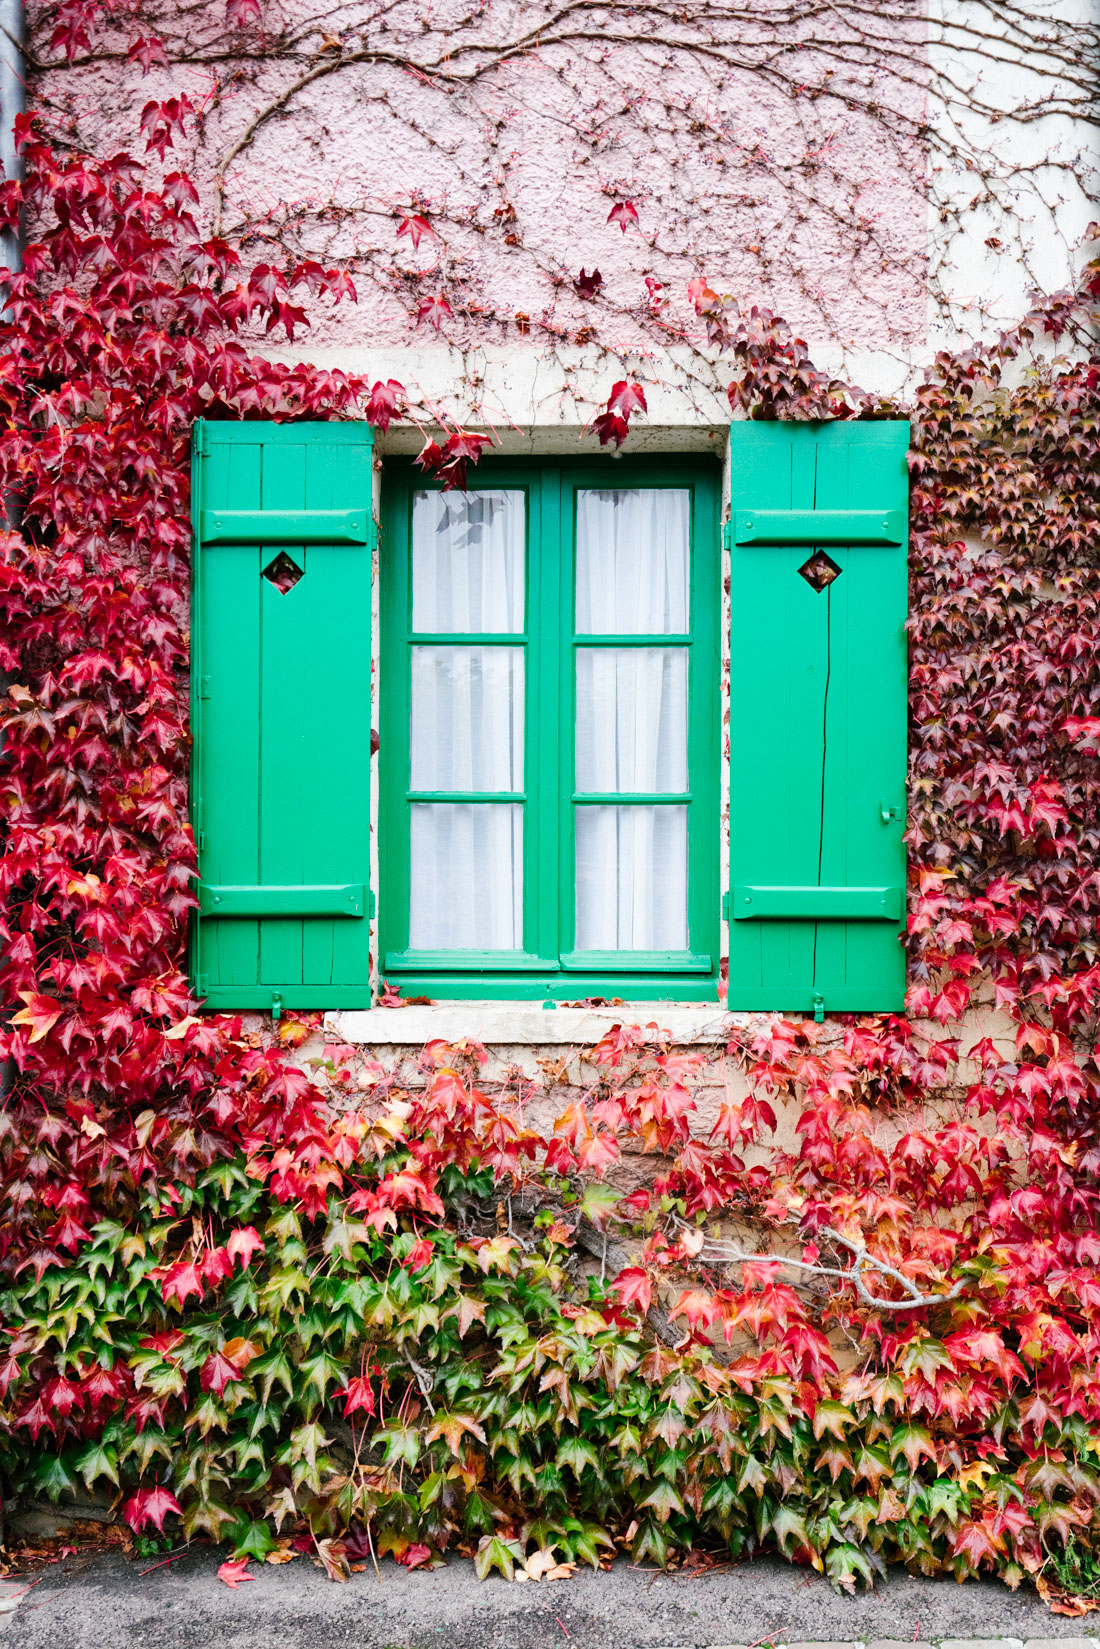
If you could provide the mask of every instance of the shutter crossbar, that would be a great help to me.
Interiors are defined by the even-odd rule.
[[[200,513],[200,537],[203,544],[324,545],[363,545],[369,542],[367,511],[363,510],[237,510],[204,509]]]
[[[804,919],[871,920],[901,920],[904,891],[899,887],[791,886],[764,886],[743,884],[733,886],[732,920],[756,920],[767,919],[790,920]]]
[[[313,916],[362,918],[366,910],[365,888],[363,883],[323,885],[275,886],[221,885],[200,882],[198,888],[201,914],[210,917],[296,917]]]
[[[906,519],[904,510],[749,510],[735,511],[733,541],[738,546],[818,546],[827,545],[850,546],[901,546],[906,539]]]

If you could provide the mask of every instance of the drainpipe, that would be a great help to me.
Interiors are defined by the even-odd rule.
[[[0,159],[5,180],[21,180],[23,175],[22,159],[16,149],[14,138],[14,121],[25,110],[24,45],[24,0],[0,0]],[[17,273],[22,269],[22,235],[20,231],[3,230],[0,234],[0,264]]]
[[[25,108],[24,49],[25,38],[23,0],[0,0],[0,162],[5,180],[23,180],[22,158],[17,152],[14,139],[14,120]],[[0,231],[0,265],[16,273],[22,270],[22,230],[20,224],[14,229]],[[10,1088],[13,1073],[10,1059],[0,1063],[0,1107],[4,1104]],[[17,528],[20,522],[11,498],[3,498],[3,515],[9,527]],[[5,1497],[0,1484],[0,1544],[5,1536]],[[8,678],[0,673],[0,690],[6,690]]]
[[[22,158],[17,151],[14,136],[14,119],[25,110],[24,45],[25,41],[23,0],[0,0],[0,162],[5,180],[23,180]],[[22,271],[22,226],[13,229],[0,231],[0,264],[14,272]],[[6,1098],[12,1079],[11,1061],[5,1061],[0,1064],[0,1106]],[[3,498],[3,517],[9,528],[19,528],[19,517],[13,498]],[[0,690],[7,690],[8,678],[0,673]],[[0,1539],[3,1531],[3,1501],[0,1497]]]

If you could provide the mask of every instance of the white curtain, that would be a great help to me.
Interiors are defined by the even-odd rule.
[[[525,572],[525,494],[501,490],[464,493],[418,492],[413,501],[412,625],[414,632],[455,635],[457,644],[412,646],[410,787],[415,791],[520,791],[524,782],[524,649],[516,646],[461,645],[462,633],[515,634],[524,630]],[[419,802],[411,805],[410,947],[428,950],[507,950],[523,948],[523,805],[503,802]]]
[[[575,752],[577,790],[601,793],[673,793],[687,791],[687,724],[688,653],[684,648],[576,648],[576,719]]]
[[[523,789],[524,699],[524,655],[522,647],[413,646],[411,670],[411,788],[415,791],[519,791]]]
[[[412,649],[411,784],[415,792],[512,792],[524,789],[524,648],[512,645],[462,644],[462,634],[515,635],[524,629],[525,514],[523,494],[503,490],[464,494],[419,493],[413,501],[413,632],[456,636],[455,645],[415,644]],[[503,801],[439,801],[411,804],[410,946],[426,950],[521,949],[524,805]],[[687,789],[688,648],[666,646],[576,648],[575,788],[603,795],[675,795]],[[689,630],[689,492],[685,489],[603,489],[578,492],[575,630],[579,636],[683,635]],[[688,810],[672,801],[662,805],[579,804],[576,808],[576,948],[599,950],[682,950],[687,946]]]
[[[415,949],[479,949],[506,950],[522,948],[522,876],[523,806],[491,803],[415,804],[411,806],[410,946]]]
[[[576,633],[581,634],[686,634],[689,629],[689,542],[690,496],[688,489],[601,489],[578,491],[576,534]]]
[[[680,636],[690,630],[689,492],[685,489],[581,490],[577,502],[576,634]],[[576,648],[575,784],[578,792],[674,794],[687,790],[688,652],[683,646],[615,648]],[[575,945],[580,950],[679,950],[687,947],[687,807],[676,805],[607,805],[575,807]]]
[[[496,490],[464,493],[423,492],[414,494],[412,544],[412,628],[419,633],[520,633],[524,630],[525,498],[524,492]]]
[[[581,950],[681,950],[687,947],[687,807],[674,805],[614,807],[575,807],[576,901],[576,949]]]

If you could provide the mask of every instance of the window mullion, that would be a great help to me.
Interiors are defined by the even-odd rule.
[[[561,667],[559,637],[561,590],[561,474],[559,466],[549,464],[540,470],[538,481],[532,486],[528,552],[528,669],[532,684],[527,712],[526,733],[525,790],[528,798],[525,825],[529,845],[525,882],[525,937],[531,950],[556,968],[560,945],[558,925],[559,812],[561,741],[555,734]]]

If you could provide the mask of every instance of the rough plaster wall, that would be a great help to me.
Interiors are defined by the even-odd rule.
[[[986,192],[972,170],[957,158],[937,160],[932,167],[933,191],[929,209],[929,291],[946,299],[947,313],[930,300],[928,342],[933,348],[947,348],[1013,324],[1026,311],[1032,292],[1054,292],[1068,283],[1079,264],[1089,225],[1096,221],[1100,143],[1095,125],[1078,127],[1058,111],[1058,99],[1068,87],[1041,52],[1022,62],[1015,57],[964,68],[945,45],[932,43],[929,55],[933,87],[945,72],[966,84],[975,83],[993,110],[988,116],[972,112],[964,119],[933,92],[929,100],[929,117],[944,137],[990,149],[1000,162],[1000,177],[976,209],[967,213],[962,233],[949,233],[940,215]],[[1100,17],[1099,0],[1040,0],[1034,14],[1095,27]],[[971,0],[929,0],[929,21],[949,27],[972,13]],[[1034,97],[1043,101],[1046,112],[1023,127],[1003,125],[1003,115]],[[1015,242],[1003,235],[1002,214],[1008,211],[1019,229]]]
[[[816,313],[815,345],[868,357],[885,346],[908,355],[925,340],[925,206],[917,186],[926,162],[916,144],[901,145],[840,97],[804,98],[756,73],[714,75],[702,82],[681,56],[642,40],[606,53],[555,49],[504,62],[462,95],[381,63],[350,64],[301,91],[228,167],[226,225],[253,224],[258,257],[271,230],[332,261],[384,253],[385,273],[359,281],[361,302],[319,315],[305,341],[277,353],[398,376],[449,403],[461,380],[467,405],[503,427],[580,421],[571,405],[575,382],[602,401],[608,389],[592,350],[573,342],[577,330],[600,318],[605,343],[649,358],[651,381],[667,378],[678,390],[653,418],[671,425],[721,422],[725,411],[706,370],[689,395],[703,334],[685,298],[694,276],[775,307],[805,326]],[[166,170],[185,160],[207,204],[216,160],[240,137],[251,117],[293,77],[288,65],[273,61],[235,82],[225,60],[146,76],[119,59],[40,76],[40,91],[73,110],[81,134],[107,149],[134,144],[137,113],[148,99],[180,94],[209,105],[202,142],[193,152],[169,151]],[[416,297],[439,290],[468,311],[452,331],[471,363],[412,320]],[[394,16],[420,17],[417,50],[445,46],[448,15],[467,10],[455,0],[393,7]],[[479,26],[486,37],[505,41],[536,22],[538,7],[488,0]],[[194,46],[214,49],[224,34],[224,0],[203,0],[188,8],[187,34]],[[396,240],[397,216],[414,199],[447,226],[446,240]],[[615,313],[593,311],[560,276],[599,265]],[[926,95],[919,74],[907,84],[870,76],[871,89],[919,120]],[[656,278],[673,301],[664,343],[655,355],[644,277]],[[324,8],[324,28],[352,37],[368,9],[361,2]],[[692,118],[693,142],[668,142],[655,93]],[[625,234],[605,220],[614,199],[636,201],[640,223]],[[302,19],[314,8],[266,0],[265,23]],[[517,245],[510,246],[494,213],[503,199],[514,209]],[[894,32],[920,47],[924,21],[916,14]],[[545,315],[559,328],[553,364],[539,322]],[[807,84],[819,78],[822,65],[808,52],[802,64]],[[534,320],[526,335],[513,325],[517,311]],[[224,83],[219,102],[209,100],[215,75]],[[833,28],[826,9],[813,26]]]
[[[484,1041],[487,1058],[481,1077],[488,1088],[521,1090],[526,1082],[536,1083],[537,1091],[522,1111],[527,1125],[548,1132],[563,1109],[595,1085],[602,1072],[586,1055],[602,1031],[597,1026],[584,1042],[502,1042],[500,1004],[447,1004],[446,1013],[463,1007],[465,1036],[472,1042]],[[382,1015],[387,1022],[384,1030],[361,1031],[364,1015],[353,1013],[329,1015],[324,1032],[303,1045],[299,1057],[304,1065],[319,1057],[326,1038],[359,1047],[358,1063],[385,1072],[397,1071],[404,1087],[422,1088],[429,1079],[418,1063],[424,1039],[431,1035],[430,1014],[422,1010],[396,1009],[372,1011],[371,1021],[376,1028]],[[743,1073],[725,1053],[726,1039],[735,1026],[757,1016],[724,1015],[718,1009],[703,1041],[673,1030],[669,1039],[677,1046],[697,1052],[704,1061],[694,1094],[697,1108],[690,1118],[691,1133],[704,1136],[712,1130],[721,1104],[744,1098],[750,1090]],[[988,1036],[1004,1059],[1016,1057],[1016,1025],[1007,1014],[988,1003],[970,1009],[951,1033],[959,1039],[958,1083],[977,1082],[981,1071],[968,1055],[978,1041]],[[910,1128],[945,1117],[957,1102],[946,1095],[923,1111],[882,1116],[882,1142],[887,1146]],[[599,1016],[608,1024],[668,1026],[670,1003],[636,1003]],[[798,1152],[800,1140],[794,1129],[801,1109],[792,1101],[772,1101],[777,1117],[775,1143],[785,1150]],[[843,1029],[829,1020],[821,1033],[822,1046],[840,1045]],[[941,1028],[930,1023],[916,1026],[931,1040],[943,1035]],[[414,1040],[405,1041],[404,1015],[416,1025]],[[497,1025],[486,1038],[491,1021]]]
[[[73,114],[80,135],[106,148],[135,145],[137,115],[147,100],[186,92],[205,115],[201,142],[168,152],[166,169],[186,163],[209,211],[215,169],[264,107],[304,70],[326,67],[326,41],[378,47],[373,61],[346,63],[299,90],[228,164],[225,223],[234,232],[246,223],[257,258],[291,244],[334,261],[361,261],[360,304],[317,314],[311,332],[271,353],[392,376],[515,445],[564,425],[572,434],[607,393],[613,367],[576,335],[589,325],[648,382],[652,425],[705,430],[723,423],[726,367],[713,371],[685,290],[691,277],[780,310],[806,335],[819,362],[875,389],[894,389],[942,343],[989,331],[1021,314],[1033,285],[1051,291],[1069,279],[1096,199],[1096,138],[1056,107],[1064,84],[1042,51],[985,62],[961,51],[953,23],[992,25],[975,0],[929,0],[900,21],[893,7],[865,14],[878,42],[878,69],[835,62],[819,49],[777,61],[778,74],[715,69],[646,37],[602,50],[598,40],[538,49],[497,64],[470,86],[409,71],[403,63],[440,58],[462,41],[507,42],[536,27],[551,8],[518,0],[399,0],[382,8],[357,0],[317,8],[312,0],[264,0],[264,37],[226,36],[224,0],[197,0],[183,12],[164,0],[146,0],[175,52],[184,43],[196,61],[143,77],[120,48],[115,58],[36,76],[39,93]],[[893,133],[842,95],[851,89],[932,130],[934,155]],[[418,298],[446,290],[457,314],[446,341],[413,319]],[[1037,21],[1092,21],[1100,0],[1035,0]],[[397,239],[398,217],[414,203],[442,228],[442,238]],[[807,7],[801,26],[825,43],[843,27],[839,8]],[[577,298],[569,276],[599,266],[610,307]],[[966,213],[986,187],[965,158],[977,148],[998,168],[986,204]],[[605,220],[612,200],[635,200],[640,224],[624,235]],[[1018,126],[997,116],[1039,96],[1052,111]],[[668,326],[655,331],[645,276],[661,281]],[[762,0],[753,10],[782,45],[795,29],[770,23],[782,0]],[[298,30],[294,58],[256,48]],[[727,45],[749,49],[752,28],[724,26]],[[966,111],[957,94],[972,87],[994,112]],[[838,95],[807,95],[828,63]],[[899,45],[912,56],[904,76],[882,66]],[[689,0],[683,20],[717,15],[699,0]],[[391,438],[394,451],[416,440],[411,431]],[[682,122],[674,135],[665,99]],[[964,233],[949,219],[963,207]]]

